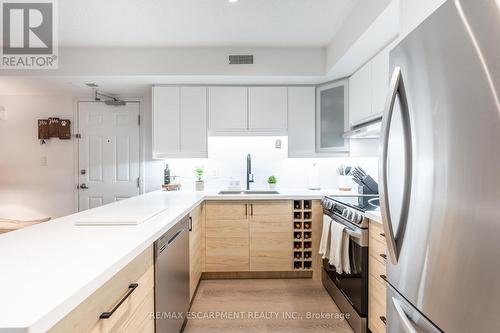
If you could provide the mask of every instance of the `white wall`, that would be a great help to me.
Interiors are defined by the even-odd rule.
[[[326,59],[325,70],[326,74],[332,71],[334,66],[344,57],[358,40],[373,23],[389,4],[392,0],[371,0],[369,1],[359,1],[355,8],[352,11],[345,23],[329,44],[326,51]],[[358,59],[353,59],[354,65],[354,69],[361,66],[363,62],[356,64]],[[347,73],[349,76],[351,73]]]
[[[0,120],[0,218],[16,218],[25,219],[45,217],[56,217],[69,214],[74,212],[73,183],[73,140],[49,139],[46,145],[40,145],[37,136],[37,119],[51,117],[67,118],[73,121],[73,100],[71,96],[0,96],[0,105],[4,106],[7,113],[7,120]],[[41,160],[45,156],[47,160],[47,166],[41,166]]]
[[[142,76],[150,75],[155,76],[175,75],[246,76],[308,76],[325,75],[325,50],[321,48],[181,48],[74,48],[66,47],[59,50],[59,68],[50,72],[52,76]],[[254,65],[228,65],[228,54],[254,54]],[[46,72],[37,70],[25,71],[0,69],[0,75],[47,75]]]
[[[196,166],[202,166],[206,169],[205,185],[207,189],[218,190],[226,188],[230,178],[239,179],[243,188],[245,186],[246,178],[246,156],[249,152],[252,157],[252,172],[255,177],[255,183],[250,186],[254,188],[267,188],[267,176],[274,175],[278,180],[278,188],[285,189],[292,189],[307,188],[309,172],[312,164],[316,163],[319,169],[322,189],[333,189],[337,187],[336,168],[342,164],[356,166],[360,165],[376,179],[378,174],[378,159],[374,157],[338,158],[317,158],[291,159],[287,158],[287,137],[209,137],[208,145],[209,155],[207,159],[168,159],[164,161],[153,161],[149,162],[151,172],[148,181],[147,190],[154,190],[159,188],[163,181],[163,171],[165,163],[169,163],[172,175],[179,176],[183,189],[194,189],[194,170]],[[280,139],[282,143],[282,149],[275,149],[275,139]]]
[[[413,0],[400,0],[400,34],[399,39],[403,38],[410,32],[414,29],[440,6],[447,0],[421,0],[417,1]]]

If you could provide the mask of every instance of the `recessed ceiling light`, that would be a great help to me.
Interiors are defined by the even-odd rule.
[[[229,3],[235,3],[239,0],[228,0]]]

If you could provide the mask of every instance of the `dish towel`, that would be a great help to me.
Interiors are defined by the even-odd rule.
[[[343,251],[344,253],[342,244],[344,236],[344,231],[345,227],[344,225],[334,221],[332,221],[331,226],[330,247],[328,259],[329,259],[329,264],[334,266],[338,274],[343,274],[343,261],[342,259]]]
[[[330,226],[332,222],[332,220],[329,216],[325,215],[323,217],[323,226],[321,239],[318,253],[322,256],[322,260],[328,257],[329,251],[330,229]]]
[[[347,229],[344,229],[344,231],[342,235],[342,266],[343,272],[347,274],[351,274],[351,269],[349,251],[350,240],[350,236],[347,232]]]

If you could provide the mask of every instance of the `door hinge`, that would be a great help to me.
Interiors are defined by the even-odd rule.
[[[141,123],[141,117],[142,116],[138,115],[138,124],[140,127]]]
[[[81,139],[81,134],[80,133],[76,133],[75,136],[77,139]]]
[[[137,180],[137,187],[140,188],[140,177],[138,177]]]

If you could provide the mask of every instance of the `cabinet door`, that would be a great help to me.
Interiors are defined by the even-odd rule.
[[[349,78],[349,122],[350,126],[362,120],[371,116],[371,64],[367,63]]]
[[[288,87],[288,151],[289,157],[310,157],[315,155],[315,87]]]
[[[255,202],[251,203],[250,214],[250,271],[288,271],[292,270],[293,240],[293,220],[292,201],[268,201],[266,202]]]
[[[180,150],[182,155],[192,157],[207,157],[207,88],[203,87],[182,87],[180,91]]]
[[[316,119],[316,148],[316,152],[321,153],[346,154],[349,150],[349,145],[348,140],[344,139],[343,135],[348,127],[348,88],[346,80],[340,80],[320,87],[316,89],[317,101],[316,106],[317,110]]]
[[[210,130],[228,131],[235,130],[247,129],[247,87],[209,87],[209,124]]]
[[[189,236],[189,246],[190,268],[190,300],[192,300],[199,281],[201,277],[202,269],[202,232],[201,228],[202,210],[201,205],[196,208],[190,213],[191,222],[191,226]]]
[[[286,130],[287,126],[287,87],[250,87],[248,90],[248,109],[249,129],[282,130]]]
[[[205,270],[208,272],[240,272],[249,270],[249,231],[247,214],[248,214],[247,204],[242,202],[207,202],[206,207],[205,246]]]
[[[180,87],[165,87],[159,86],[152,89],[153,109],[152,123],[153,129],[153,158],[160,158],[164,155],[172,154],[176,154],[180,152],[180,129],[179,125],[180,119]]]
[[[383,113],[385,107],[385,103],[388,91],[390,75],[389,70],[389,52],[390,48],[388,46],[372,59],[371,66],[372,89],[371,91],[372,109],[371,111],[372,115],[377,115]]]
[[[150,319],[154,309],[154,261],[153,246],[150,246],[100,287],[91,295],[70,312],[60,321],[47,331],[51,333],[90,333],[125,332],[134,332],[155,333],[155,321]],[[100,319],[100,315],[113,309],[129,290],[130,283],[137,283],[138,285],[125,301],[121,303],[111,317],[107,319]]]

